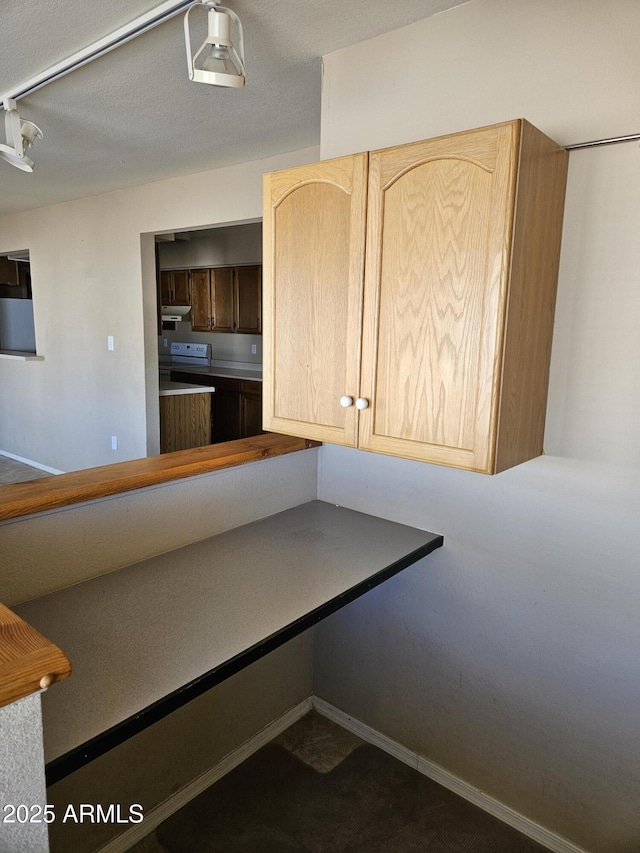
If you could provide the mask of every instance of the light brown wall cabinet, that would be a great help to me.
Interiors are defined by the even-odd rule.
[[[182,306],[190,304],[189,270],[164,270],[160,272],[160,292],[162,305],[178,305]]]
[[[192,310],[192,327],[194,331],[209,331],[260,334],[261,330],[262,269],[260,265],[241,267],[229,267],[195,270],[191,270]]]
[[[265,341],[263,419],[264,429],[487,473],[500,471],[541,454],[568,156],[566,152],[524,120],[517,121],[379,151],[345,157],[266,175],[264,200],[265,272]]]

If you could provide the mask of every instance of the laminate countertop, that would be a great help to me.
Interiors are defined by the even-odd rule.
[[[315,500],[15,607],[15,613],[63,649],[72,662],[73,675],[43,695],[46,756],[50,784],[205,691],[443,545],[441,536]]]
[[[262,369],[245,368],[213,365],[206,368],[189,365],[170,365],[171,373],[182,373],[224,378],[231,378],[262,382]]]
[[[161,379],[159,385],[159,396],[168,396],[199,393],[215,393],[215,386],[207,386],[184,383]]]

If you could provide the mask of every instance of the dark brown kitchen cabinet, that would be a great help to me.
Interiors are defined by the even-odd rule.
[[[210,331],[210,320],[212,313],[212,305],[210,289],[210,270],[205,269],[191,271],[191,315],[192,329],[195,331]]]
[[[260,264],[259,265],[234,267],[234,291],[235,303],[234,320],[235,324],[234,329],[235,333],[261,334],[262,328],[262,268]]]
[[[171,380],[193,384],[214,386],[216,390],[211,399],[211,418],[212,422],[211,443],[218,443],[263,434],[262,423],[262,382],[178,371],[171,371]]]
[[[229,268],[201,269],[191,271],[192,295],[192,330],[197,331],[234,332],[233,268]]]
[[[18,270],[18,266],[17,262],[9,260],[8,256],[0,256],[0,284],[4,284],[13,286],[17,286],[19,282]]]
[[[261,265],[226,267],[192,270],[191,279],[192,327],[194,331],[257,334],[261,334]]]
[[[262,387],[261,382],[218,377],[213,377],[213,382],[216,388],[215,400],[214,429],[214,442],[230,441],[240,438],[245,438],[262,433]]]
[[[240,400],[240,380],[225,378],[214,377],[216,390],[215,411],[213,419],[213,441],[216,443],[235,440],[242,437],[241,433],[240,412],[241,407]]]
[[[234,332],[234,304],[233,295],[234,281],[232,268],[216,268],[211,270],[211,290],[213,298],[213,307],[214,311],[212,319],[211,330],[218,332]]]
[[[262,433],[262,386],[260,382],[245,381],[243,380],[241,384],[240,401],[240,425],[241,437],[245,438]]]
[[[179,305],[183,306],[191,303],[189,274],[189,270],[164,270],[160,272],[160,292],[162,305]]]

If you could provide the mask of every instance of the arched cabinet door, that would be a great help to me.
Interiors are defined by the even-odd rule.
[[[263,291],[264,326],[263,427],[268,430],[342,444],[355,445],[357,436],[356,407],[344,405],[344,396],[358,397],[366,203],[367,154],[359,154],[265,175],[263,235],[264,242]]]
[[[488,467],[492,451],[491,422],[496,416],[503,314],[499,309],[507,286],[518,149],[518,126],[511,124],[371,153],[370,162],[362,396],[374,402],[360,417],[360,447],[476,469]]]
[[[489,473],[494,473],[541,454],[568,153],[524,120],[498,125],[370,154],[368,217],[361,394],[371,405],[359,415],[359,444],[361,448]]]

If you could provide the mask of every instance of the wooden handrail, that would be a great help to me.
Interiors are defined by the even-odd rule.
[[[277,434],[268,433],[248,438],[78,471],[25,482],[0,486],[0,519],[9,519],[96,499],[179,479],[278,456],[317,446],[320,442]]]
[[[0,707],[10,704],[69,676],[71,672],[71,663],[62,651],[4,605],[0,604]]]

